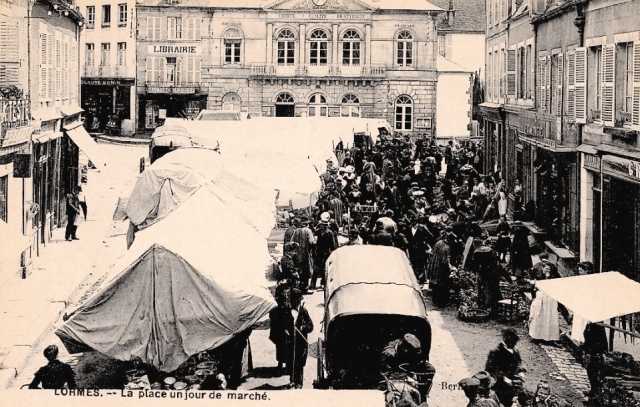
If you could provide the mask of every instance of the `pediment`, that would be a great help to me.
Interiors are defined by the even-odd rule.
[[[293,10],[298,11],[332,11],[336,12],[347,11],[373,11],[374,9],[362,1],[356,0],[278,0],[265,7],[266,10],[283,11]]]

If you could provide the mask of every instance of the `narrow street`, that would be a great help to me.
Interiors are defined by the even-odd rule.
[[[33,290],[44,290],[51,293],[51,298],[72,307],[93,293],[112,264],[126,249],[125,239],[126,223],[116,223],[111,220],[120,191],[134,181],[139,171],[139,159],[147,153],[145,146],[125,146],[100,143],[99,147],[109,159],[108,170],[101,172],[90,170],[86,192],[89,209],[88,222],[79,227],[78,235],[81,241],[65,242],[62,238],[63,229],[54,231],[54,240],[39,260],[33,275],[23,282]],[[500,330],[506,326],[492,322],[477,324],[461,322],[456,317],[456,310],[452,307],[441,310],[433,308],[427,294],[428,315],[433,329],[431,360],[437,370],[429,400],[431,406],[461,406],[466,404],[464,393],[456,387],[458,381],[483,369],[488,352],[500,342]],[[53,324],[58,318],[52,316],[46,325],[46,330],[26,355],[24,367],[9,388],[19,388],[30,382],[36,370],[46,363],[41,353],[49,344],[57,344],[60,349],[60,359],[74,366],[78,386],[86,388],[106,388],[119,386],[122,381],[122,364],[95,353],[69,355],[55,334]],[[240,388],[266,390],[281,389],[289,383],[289,378],[276,370],[275,347],[269,339],[269,322],[266,317],[254,330],[250,338],[254,369]],[[566,378],[554,379],[562,376],[558,368],[539,345],[531,343],[521,325],[516,327],[522,339],[519,345],[528,374],[527,387],[534,391],[539,379],[550,380],[554,393],[578,403],[582,398]],[[317,340],[321,336],[324,294],[321,290],[303,297],[314,324],[314,331],[308,336],[311,349],[305,368],[304,389],[311,389],[317,376],[317,361],[314,353]],[[25,306],[28,297],[23,297],[22,303],[16,302],[13,307]],[[281,233],[272,233],[272,241],[280,237]],[[60,278],[60,273],[64,273],[65,278]]]

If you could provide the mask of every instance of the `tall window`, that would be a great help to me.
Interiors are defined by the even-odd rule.
[[[109,27],[111,24],[111,5],[102,5],[102,26],[105,27]]]
[[[85,60],[85,65],[90,66],[94,66],[95,64],[95,58],[94,53],[95,45],[92,43],[87,43],[86,45]]]
[[[320,29],[312,31],[310,37],[309,50],[309,56],[310,58],[309,63],[312,65],[323,65],[327,64],[328,52],[328,36],[326,32]]]
[[[526,50],[526,76],[527,74],[526,93],[525,98],[529,99],[533,99],[534,79],[535,75],[534,74],[535,64],[534,59],[535,55],[532,51],[532,45],[527,45]]]
[[[311,117],[317,116],[326,117],[327,115],[327,102],[325,96],[320,94],[315,94],[310,97],[309,101],[308,116]]]
[[[240,96],[236,93],[231,92],[224,95],[222,102],[222,110],[240,111],[241,107],[241,100]]]
[[[225,55],[224,60],[225,64],[241,64],[241,53],[242,35],[239,30],[234,28],[229,30],[225,33],[224,44]]]
[[[182,17],[167,17],[168,31],[168,39],[183,39],[182,31],[183,33],[182,26]]]
[[[360,65],[361,49],[361,39],[359,34],[356,30],[350,29],[345,32],[343,36],[342,49],[342,65]]]
[[[589,59],[587,73],[589,76],[588,84],[589,84],[587,95],[589,100],[590,117],[594,120],[601,120],[602,98],[602,47],[600,46],[589,48],[588,59]]]
[[[517,97],[522,99],[526,97],[527,70],[526,61],[527,61],[524,47],[520,47],[517,52],[518,52],[517,59],[518,57],[518,92]]]
[[[86,8],[87,28],[89,29],[94,28],[95,24],[95,6],[87,6]]]
[[[359,99],[356,95],[352,94],[347,94],[342,98],[341,115],[343,117],[360,117],[360,103]]]
[[[620,101],[618,110],[631,115],[632,110],[633,90],[634,75],[633,64],[633,54],[634,46],[633,42],[628,42],[626,43],[619,44],[618,48],[619,62],[617,65],[621,71],[620,74],[622,85],[620,88],[621,94],[618,100]]]
[[[161,17],[147,17],[147,39],[152,40],[160,40],[161,34]]]
[[[165,74],[165,81],[172,83],[179,83],[179,75],[177,67],[177,57],[166,57]]]
[[[106,66],[110,65],[110,43],[102,43],[101,46],[101,66]]]
[[[127,22],[127,5],[128,4],[124,3],[118,5],[118,26],[123,27],[121,26],[126,26]]]
[[[411,97],[404,95],[402,95],[396,99],[395,106],[395,130],[412,130],[413,110],[413,103]]]
[[[117,45],[117,64],[120,66],[125,66],[126,64],[126,42],[119,42]]]
[[[286,29],[282,30],[278,36],[277,47],[277,63],[280,65],[293,65],[295,62],[295,36],[291,30]]]
[[[413,66],[413,35],[407,31],[403,31],[398,34],[397,40],[397,66]]]

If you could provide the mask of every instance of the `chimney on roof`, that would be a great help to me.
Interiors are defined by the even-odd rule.
[[[453,0],[449,0],[449,6],[447,12],[447,22],[448,26],[453,26],[454,24],[455,11],[454,6]]]

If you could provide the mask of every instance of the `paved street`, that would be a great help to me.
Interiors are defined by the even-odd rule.
[[[100,148],[109,159],[109,170],[101,172],[90,170],[86,192],[89,209],[88,222],[79,226],[80,241],[64,242],[62,229],[56,230],[52,242],[38,259],[34,272],[27,280],[14,282],[11,295],[3,296],[2,308],[7,320],[15,324],[2,339],[3,350],[20,344],[20,355],[14,351],[13,357],[22,357],[17,369],[21,373],[11,384],[12,389],[29,383],[34,373],[44,362],[41,351],[51,343],[58,344],[61,350],[61,359],[75,366],[79,383],[105,383],[92,375],[108,374],[109,362],[94,354],[68,355],[53,331],[53,322],[57,320],[65,305],[71,307],[93,293],[116,258],[126,250],[125,241],[126,223],[115,223],[111,220],[118,196],[128,183],[132,183],[138,173],[139,158],[146,154],[146,147],[100,144]],[[431,359],[437,370],[430,398],[430,406],[463,406],[466,402],[463,392],[450,385],[483,369],[487,353],[500,342],[500,330],[505,326],[495,323],[471,324],[459,321],[453,308],[435,310],[428,299],[429,316],[433,331]],[[585,390],[584,373],[563,349],[546,346],[541,347],[529,341],[523,328],[518,327],[522,339],[519,345],[525,364],[529,370],[527,386],[533,390],[540,379],[549,380],[555,393],[575,401],[581,399],[577,391]],[[268,338],[268,319],[264,319],[251,336],[254,371],[241,386],[245,389],[280,389],[288,383],[288,377],[276,373],[275,347]],[[304,299],[314,323],[314,330],[308,337],[313,351],[321,333],[323,312],[323,291],[316,291]],[[312,388],[313,381],[317,376],[317,360],[311,350],[305,369],[304,388]],[[27,294],[35,290],[42,294],[36,303]],[[104,370],[92,371],[92,366],[104,365]],[[27,335],[37,342],[27,344]]]

